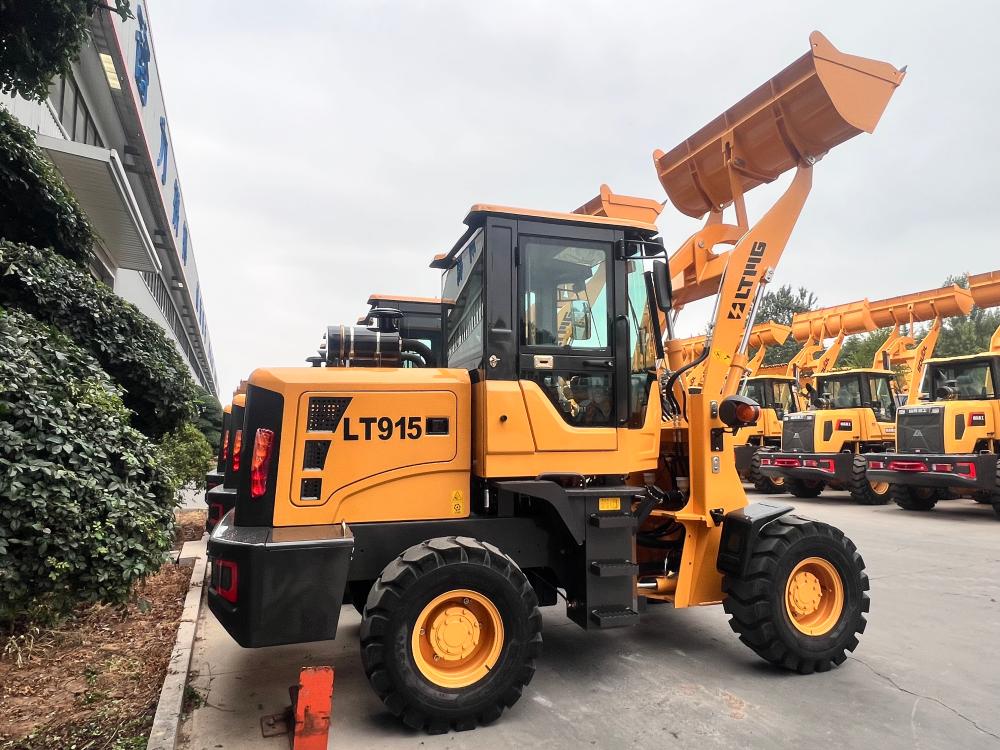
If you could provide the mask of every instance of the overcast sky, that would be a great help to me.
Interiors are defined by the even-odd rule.
[[[821,29],[840,50],[910,66],[874,136],[863,134],[834,150],[816,167],[813,190],[774,281],[809,286],[825,305],[937,287],[948,273],[1000,269],[994,215],[1000,177],[996,35],[1000,4],[988,2],[592,2],[401,2],[148,0],[154,41],[219,372],[222,401],[255,366],[303,364],[327,323],[354,322],[372,291],[436,297],[440,275],[427,267],[432,255],[452,247],[470,204],[483,202],[568,211],[595,195],[602,181],[620,193],[665,198],[652,166],[651,151],[671,148],[803,53],[811,30]],[[658,223],[668,246],[676,246],[699,225],[667,205]],[[682,315],[680,333],[702,331],[709,311],[691,306]],[[772,201],[780,184],[752,192],[751,213]]]

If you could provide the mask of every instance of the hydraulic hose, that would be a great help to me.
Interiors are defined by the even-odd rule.
[[[412,352],[418,354],[422,359],[424,364],[420,366],[436,366],[435,358],[432,351],[429,346],[418,340],[405,338],[401,339],[401,347],[404,352]]]

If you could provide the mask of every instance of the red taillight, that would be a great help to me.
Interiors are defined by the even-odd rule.
[[[234,604],[238,601],[238,568],[235,562],[221,560],[217,560],[213,562],[214,567],[212,579],[215,585],[216,591],[221,597]]]
[[[923,462],[913,461],[905,461],[897,460],[895,461],[890,461],[888,467],[890,471],[911,472],[924,472],[928,470],[928,467]]]
[[[229,432],[227,429],[224,433],[223,437],[221,455],[223,462],[227,461],[229,456]]]
[[[269,469],[274,439],[274,431],[262,428],[256,430],[251,465],[251,497],[258,498],[265,494],[267,486],[267,477]]]
[[[954,465],[954,471],[973,480],[977,478],[977,473],[975,464],[968,462],[959,462]]]
[[[760,460],[760,465],[763,466],[770,466],[773,464],[773,460],[771,458],[763,457]]]
[[[232,467],[234,472],[238,472],[240,467],[240,463],[242,444],[242,430],[238,429],[235,433],[232,462]]]
[[[885,462],[878,460],[869,460],[868,467],[870,469],[881,470],[885,468]]]
[[[801,461],[796,458],[778,458],[773,461],[776,466],[793,468],[801,466]]]
[[[853,425],[852,420],[848,419],[840,419],[837,423],[837,431],[850,431],[853,429]]]
[[[834,461],[831,459],[821,459],[819,462],[819,468],[824,471],[830,473],[834,473]]]

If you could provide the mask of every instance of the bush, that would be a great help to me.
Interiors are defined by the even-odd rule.
[[[209,468],[214,451],[202,433],[189,422],[165,436],[160,445],[161,456],[176,488],[192,485],[200,489],[204,489],[205,475]]]
[[[4,108],[0,106],[0,237],[13,242],[22,242],[41,247],[50,247],[60,254],[80,264],[85,264],[91,256],[93,234],[86,216],[54,167],[37,146],[33,132],[22,125]]]
[[[90,18],[98,7],[107,4],[97,0],[0,0],[0,92],[21,94],[24,98],[41,100],[45,98],[51,79],[56,75],[67,71],[72,60],[76,59],[83,44],[88,38]],[[131,16],[128,0],[115,0],[115,9],[124,19]]]
[[[49,250],[0,241],[0,306],[23,309],[36,318],[57,328],[90,353],[124,390],[123,402],[133,412],[132,425],[156,440],[194,418],[196,387],[188,368],[163,329],[84,270]]]
[[[92,357],[59,332],[21,312],[0,309],[0,588],[0,623],[7,625],[43,610],[57,615],[80,601],[122,602],[128,598],[133,582],[158,569],[172,538],[174,491],[154,444],[130,425],[119,391]]]

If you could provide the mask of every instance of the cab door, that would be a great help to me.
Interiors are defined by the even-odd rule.
[[[616,329],[618,297],[623,293],[616,286],[614,243],[614,231],[520,222],[516,260],[518,333],[519,338],[518,375],[538,450],[616,450],[617,442],[616,426],[619,422],[620,391],[623,387],[620,358],[616,356]]]

